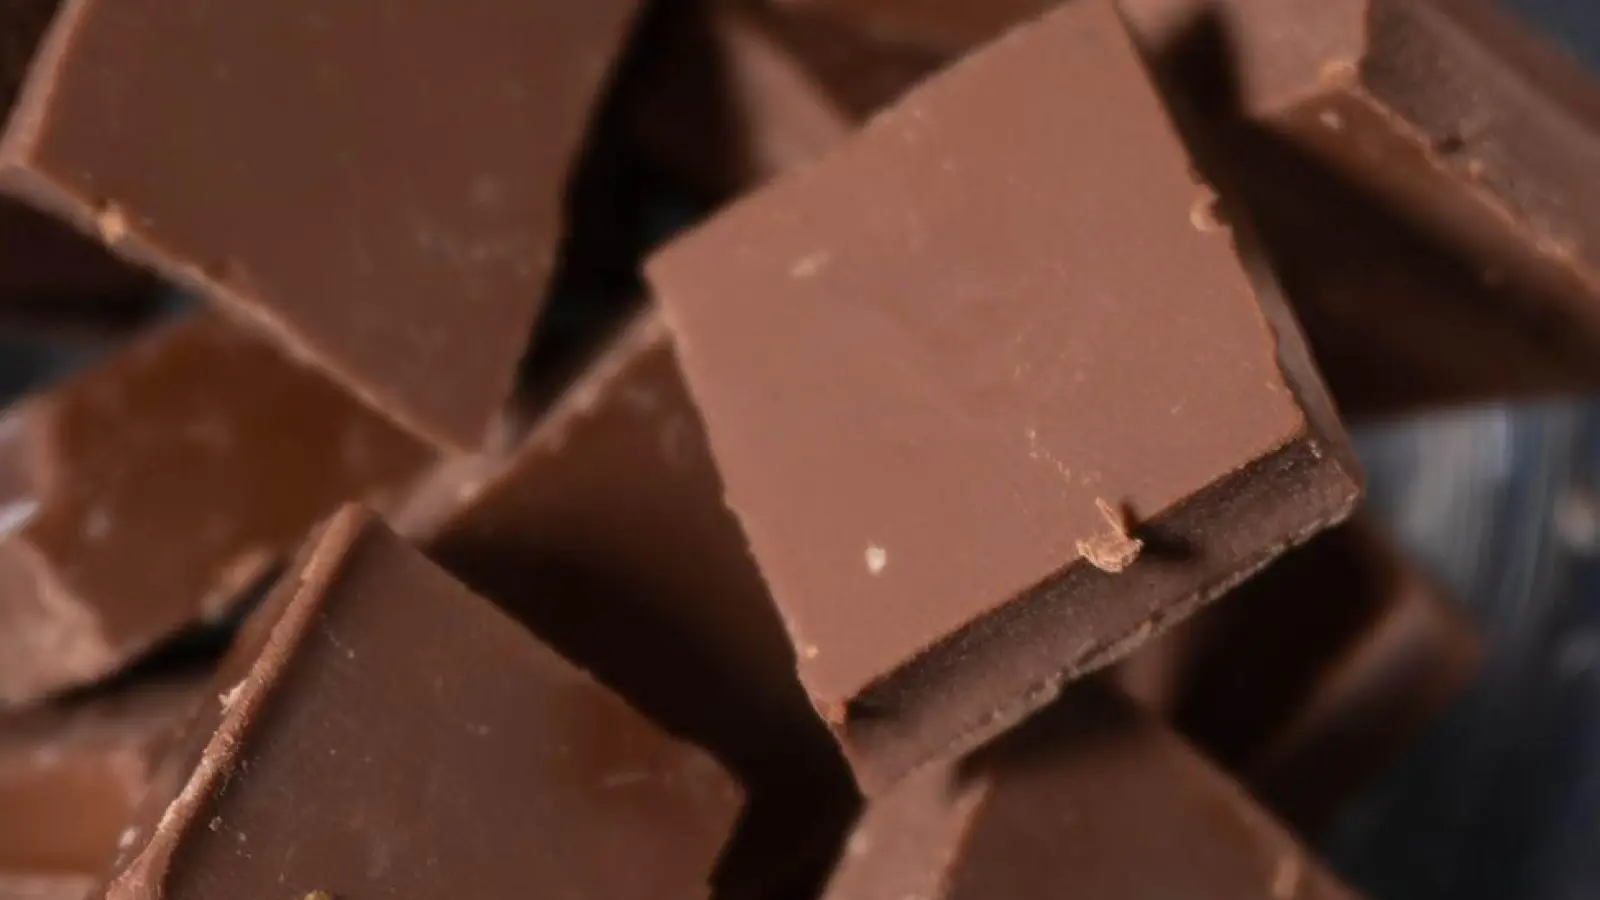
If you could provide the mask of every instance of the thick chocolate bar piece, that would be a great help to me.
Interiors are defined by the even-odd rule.
[[[924,762],[975,746],[1048,701],[1064,681],[1112,662],[1308,536],[1347,515],[1359,493],[1357,466],[1268,270],[1221,225],[1113,8],[1100,0],[1073,4],[923,84],[828,157],[751,195],[658,254],[646,271],[663,304],[732,505],[797,648],[802,682],[837,733],[870,794]]]
[[[358,396],[422,437],[454,448],[476,447],[508,393],[561,241],[565,185],[597,98],[633,17],[636,0],[421,4],[132,0],[64,0],[32,66],[0,149],[0,189],[95,233],[117,254],[154,269],[330,372]]]
[[[0,900],[85,900],[95,888],[95,877],[88,875],[44,874],[20,874],[0,872]]]
[[[0,716],[0,872],[56,872],[97,873],[114,859],[123,833],[154,777],[157,767],[201,697],[201,684],[193,680],[165,682],[121,689],[115,693],[21,714]],[[0,874],[0,897],[8,897],[5,876]]]
[[[823,900],[889,900],[914,896],[928,900],[1043,900],[1065,895],[1106,900],[1182,897],[1192,900],[1345,900],[1355,897],[1235,784],[1181,740],[1120,696],[1077,686],[1059,703],[962,767],[936,766],[916,774],[868,806]]]
[[[395,517],[400,529],[423,535],[431,555],[475,591],[494,600],[566,655],[671,729],[711,749],[740,776],[750,796],[750,811],[726,875],[731,882],[802,879],[813,858],[831,855],[858,802],[839,753],[796,678],[793,651],[737,523],[722,501],[722,485],[657,311],[648,308],[622,330],[512,454],[492,465],[468,463]]]
[[[397,488],[429,466],[433,451],[360,404],[331,382],[216,314],[205,312],[166,327],[119,351],[115,357],[9,409],[0,421],[0,466],[4,536],[0,541],[0,704],[13,704],[103,678],[186,626],[221,614],[313,524],[344,502]]]
[[[709,756],[668,736],[358,509],[345,509],[319,530],[246,628],[217,677],[217,701],[205,705],[173,767],[174,782],[148,798],[129,846],[112,872],[104,897],[182,900],[213,895],[220,885],[239,900],[321,897],[403,896],[420,900],[541,895],[617,898],[700,898],[740,806],[739,789]]]
[[[1370,523],[1355,523],[1326,534],[1276,564],[1212,608],[1129,659],[1119,668],[1118,681],[1143,703],[1166,714],[1178,730],[1245,782],[1279,815],[1303,831],[1314,832],[1431,721],[1467,683],[1482,653],[1481,637],[1465,612],[1386,542]]]

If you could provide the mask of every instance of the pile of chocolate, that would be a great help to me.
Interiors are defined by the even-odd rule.
[[[487,900],[491,898],[941,900],[1347,899],[1306,842],[1469,681],[1482,649],[1471,621],[1357,515],[1363,482],[1340,419],[1596,387],[1600,365],[1600,87],[1483,0],[7,0],[0,8],[0,321],[20,344],[101,348],[82,367],[11,404],[0,427],[0,900]]]

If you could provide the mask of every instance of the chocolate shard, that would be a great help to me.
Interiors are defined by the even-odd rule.
[[[307,0],[244,5],[223,0],[196,4],[146,0],[64,0],[36,56],[0,149],[0,188],[97,236],[114,252],[194,291],[327,371],[374,408],[434,443],[465,450],[477,445],[507,395],[561,242],[565,185],[599,94],[633,17],[636,0],[494,4],[333,5]]]
[[[944,58],[923,51],[885,44],[812,17],[781,14],[729,0],[705,0],[678,5],[628,102],[634,131],[653,163],[712,198],[731,197],[781,172],[814,159],[854,132],[859,123],[940,66]]]
[[[1470,618],[1425,575],[1397,554],[1371,523],[1358,522],[1327,533],[1279,562],[1215,606],[1125,662],[1116,675],[1121,686],[1147,706],[1164,713],[1179,731],[1240,778],[1277,814],[1303,832],[1314,833],[1441,712],[1469,681],[1482,654],[1482,640]]]
[[[85,900],[95,889],[95,878],[90,875],[48,874],[25,874],[0,872],[0,900]]]
[[[114,859],[120,840],[146,790],[150,787],[163,754],[172,747],[185,721],[198,705],[203,683],[192,679],[156,682],[20,714],[0,716],[0,840],[0,873],[50,872],[96,874]],[[0,874],[0,898],[22,891]]]
[[[1200,900],[1351,900],[1354,896],[1239,787],[1178,738],[1120,696],[1080,684],[1054,706],[960,768],[936,765],[916,774],[871,803],[853,835],[823,900],[883,900],[906,897],[947,900],[1002,897],[1026,900],[1060,897],[1066,884],[1072,895],[1107,900],[1184,897]]]
[[[218,315],[203,312],[148,335],[105,362],[13,407],[0,420],[0,521],[0,704],[17,704],[104,678],[189,625],[220,616],[314,523],[351,498],[379,499],[427,468],[433,451],[363,406],[326,379]]]
[[[1297,543],[1350,513],[1360,480],[1341,428],[1265,264],[1211,215],[1212,189],[1199,181],[1112,6],[1097,0],[1072,4],[922,85],[823,161],[767,186],[657,254],[646,271],[664,306],[733,507],[798,652],[799,672],[817,709],[830,721],[869,794],[921,764],[977,745],[1048,701],[1065,681],[1114,661]],[[1094,85],[1059,96],[1037,84]]]
[[[154,790],[102,897],[181,899],[209,896],[221,884],[237,898],[402,896],[420,899],[527,895],[657,898],[706,897],[709,875],[739,810],[739,789],[709,756],[666,735],[363,512],[346,508],[318,531],[245,629],[217,677],[217,700],[204,706],[170,769],[171,781]]]
[[[740,777],[750,798],[748,815],[718,883],[730,891],[802,885],[810,869],[825,867],[857,806],[856,795],[837,748],[795,676],[793,651],[736,522],[722,500],[722,486],[663,323],[652,307],[631,320],[512,453],[491,465],[471,463],[430,489],[396,517],[400,528],[420,535],[433,558],[664,725],[713,751]]]

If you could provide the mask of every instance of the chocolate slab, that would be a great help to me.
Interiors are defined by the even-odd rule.
[[[317,532],[245,630],[216,681],[218,700],[205,706],[166,787],[147,801],[130,845],[114,869],[103,897],[180,900],[213,895],[220,889],[237,898],[404,896],[417,899],[541,895],[617,898],[704,898],[709,875],[740,807],[739,790],[705,753],[669,737],[361,511],[347,508]]]
[[[917,774],[869,806],[825,895],[825,900],[891,900],[913,896],[930,900],[973,900],[998,897],[1029,900],[1070,896],[1109,900],[1181,897],[1199,900],[1345,900],[1353,896],[1239,787],[1178,738],[1122,698],[1076,687],[1055,706],[958,771],[941,765]]]
[[[127,687],[114,693],[26,713],[0,716],[0,867],[0,872],[41,872],[96,873],[111,862],[164,753],[171,747],[187,717],[196,708],[204,682],[191,679]],[[21,891],[0,874],[0,898]]]
[[[215,313],[202,313],[149,334],[105,362],[16,405],[0,419],[4,538],[0,538],[0,704],[14,704],[104,678],[184,627],[221,614],[314,523],[344,502],[398,488],[431,464],[433,452],[326,380]]]
[[[646,272],[663,304],[733,507],[787,625],[812,702],[833,725],[869,794],[923,763],[977,745],[1049,700],[1064,681],[1112,662],[1295,544],[1348,514],[1359,491],[1356,465],[1266,265],[1211,216],[1212,189],[1199,181],[1112,6],[1098,1],[1071,5],[926,82],[828,157],[743,199],[653,258]],[[1068,94],[1036,90],[1038,84],[1078,85]]]
[[[630,115],[642,146],[655,164],[713,199],[724,199],[817,157],[855,131],[859,123],[938,67],[944,58],[921,50],[889,45],[810,17],[780,14],[728,0],[678,4],[630,100]]]
[[[510,387],[561,242],[565,185],[594,105],[634,14],[635,0],[493,4],[339,4],[302,0],[268,3],[64,0],[34,63],[0,149],[0,189],[96,234],[114,253],[155,270],[329,372],[373,407],[429,441],[466,450],[477,445]]]
[[[84,875],[36,874],[0,873],[0,900],[84,900],[95,889],[94,876]]]
[[[815,858],[831,853],[856,807],[856,796],[837,749],[795,677],[793,652],[738,526],[722,499],[722,486],[659,314],[647,308],[622,330],[512,454],[495,464],[469,463],[396,516],[397,527],[423,536],[432,556],[473,589],[494,600],[561,651],[669,728],[713,750],[746,784],[751,807],[723,881],[802,881]]]
[[[1328,533],[1286,557],[1212,608],[1127,660],[1116,673],[1120,684],[1148,707],[1163,712],[1179,730],[1225,768],[1244,779],[1274,812],[1303,832],[1312,833],[1433,720],[1469,680],[1483,651],[1480,635],[1463,610],[1388,544],[1369,522],[1357,522]]]

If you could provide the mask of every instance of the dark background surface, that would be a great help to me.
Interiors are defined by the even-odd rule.
[[[1361,430],[1357,437],[1371,478],[1372,506],[1400,542],[1470,606],[1489,635],[1490,651],[1478,683],[1447,717],[1344,816],[1322,843],[1336,865],[1355,884],[1381,900],[1589,900],[1600,898],[1600,404],[1570,403],[1527,408],[1468,411]],[[1535,24],[1593,70],[1600,73],[1600,0],[1500,0]]]

